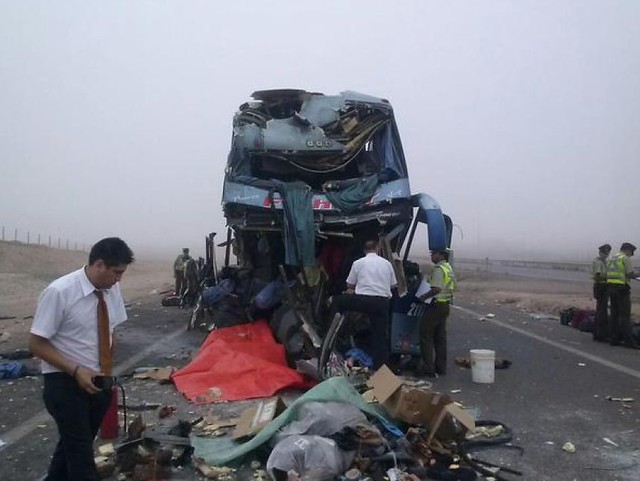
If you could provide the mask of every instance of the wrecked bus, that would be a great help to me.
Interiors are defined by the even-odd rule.
[[[225,174],[222,204],[227,226],[225,265],[221,277],[236,276],[245,286],[245,300],[251,301],[261,292],[277,293],[278,300],[268,305],[253,306],[255,312],[244,312],[249,316],[267,316],[277,339],[284,344],[291,359],[308,357],[325,343],[331,324],[329,298],[345,290],[345,280],[353,261],[362,256],[363,243],[369,238],[379,238],[386,258],[393,263],[399,283],[399,296],[418,286],[406,276],[407,259],[418,223],[427,224],[429,249],[450,247],[452,223],[432,197],[424,193],[412,194],[403,150],[391,103],[385,99],[349,91],[334,95],[298,90],[266,90],[252,93],[252,100],[241,105],[233,120],[233,134]],[[394,302],[394,312],[411,310],[411,303]],[[406,346],[395,338],[392,352],[401,352]],[[218,311],[216,324],[227,325]],[[231,252],[236,257],[236,265],[230,265]]]

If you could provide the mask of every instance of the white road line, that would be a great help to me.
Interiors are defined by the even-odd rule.
[[[44,408],[28,420],[0,435],[0,437],[6,444],[0,446],[0,452],[10,446],[15,444],[28,434],[35,430],[38,425],[47,424],[53,420]],[[172,332],[161,340],[130,357],[123,362],[117,365],[114,371],[115,375],[119,375],[126,371],[148,356],[162,345],[173,340],[186,331],[186,327],[182,326]]]
[[[495,319],[486,319],[486,321],[534,339],[570,353],[584,358],[617,371],[634,377],[640,380],[640,371],[628,367],[608,360],[599,356],[585,352],[580,350],[552,340],[528,331],[524,329],[513,326]],[[454,305],[453,308],[464,312],[477,318],[484,317],[483,315],[469,309]]]

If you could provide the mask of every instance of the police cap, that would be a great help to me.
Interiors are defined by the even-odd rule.
[[[628,242],[624,242],[621,246],[620,250],[623,251],[630,251],[634,252],[636,250],[636,246]]]

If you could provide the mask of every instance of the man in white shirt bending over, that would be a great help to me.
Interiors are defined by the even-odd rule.
[[[390,347],[389,324],[390,316],[390,304],[392,296],[391,290],[397,287],[397,281],[391,263],[385,259],[377,255],[378,247],[378,240],[368,240],[364,246],[365,256],[355,261],[352,266],[346,281],[349,294],[336,297],[333,302],[333,307],[336,312],[354,311],[367,314],[370,320],[371,328],[366,340],[366,345],[361,346],[373,359],[374,369],[378,368],[388,360]]]

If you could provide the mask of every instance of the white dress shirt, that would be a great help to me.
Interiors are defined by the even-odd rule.
[[[396,277],[390,262],[374,253],[367,253],[365,256],[355,261],[352,266],[346,282],[351,285],[355,285],[355,293],[359,295],[363,295],[384,297],[388,298],[392,297],[391,288],[397,285]]]
[[[87,276],[83,267],[54,281],[41,293],[30,332],[46,339],[65,357],[79,365],[100,372],[99,359],[97,312],[98,298],[94,293],[96,289]],[[109,315],[110,330],[112,334],[115,326],[128,319],[120,289],[120,285],[117,283],[112,287],[103,291]],[[61,371],[58,368],[42,360],[42,374]]]

